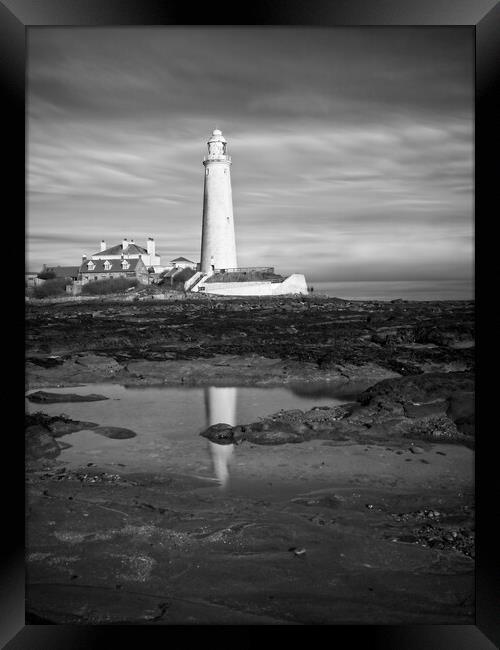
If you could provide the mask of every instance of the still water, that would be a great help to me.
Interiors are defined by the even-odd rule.
[[[455,300],[474,300],[474,281],[472,277],[466,280],[410,281],[369,281],[331,282],[309,282],[314,288],[314,294],[318,295],[322,294],[332,297],[336,297],[351,300],[384,300],[400,299],[416,301]]]
[[[89,384],[84,386],[49,389],[50,392],[86,394],[95,393],[106,396],[107,400],[92,402],[45,404],[34,404],[26,400],[27,412],[42,411],[50,415],[65,415],[76,420],[90,421],[102,426],[126,427],[137,433],[135,438],[116,440],[97,435],[90,429],[64,436],[58,440],[72,446],[62,450],[59,460],[69,467],[81,467],[90,463],[123,471],[160,471],[167,468],[171,471],[188,472],[210,477],[225,487],[228,483],[235,454],[234,445],[217,445],[200,436],[200,432],[212,424],[223,422],[232,425],[249,423],[277,411],[297,408],[304,410],[323,405],[334,406],[351,400],[353,394],[343,394],[340,388],[326,383],[291,385],[287,387],[213,387],[191,388],[149,387],[126,387],[114,384]]]

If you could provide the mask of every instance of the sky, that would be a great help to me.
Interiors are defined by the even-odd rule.
[[[153,236],[163,264],[180,255],[199,262],[204,175],[202,163],[213,128],[222,129],[233,162],[231,171],[238,260],[239,266],[274,266],[281,274],[304,273],[308,282],[422,282],[434,292],[451,281],[467,299],[472,291],[474,247],[473,198],[474,43],[470,28],[314,28],[209,27],[43,28],[28,29],[27,132],[28,136],[26,252],[28,270],[39,270],[43,264],[75,265],[99,249],[101,238],[112,246],[126,237],[141,245]]]

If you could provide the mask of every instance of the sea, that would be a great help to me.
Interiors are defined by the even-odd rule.
[[[313,294],[334,297],[351,300],[390,300],[399,299],[415,301],[467,300],[474,300],[474,280],[456,280],[434,281],[382,281],[320,282],[308,281],[309,288],[313,287]]]

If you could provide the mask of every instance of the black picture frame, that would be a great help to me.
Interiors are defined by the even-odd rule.
[[[492,0],[255,0],[238,13],[236,3],[205,3],[199,6],[176,0],[1,0],[0,5],[0,68],[3,90],[4,132],[12,139],[3,157],[8,163],[4,180],[4,205],[9,205],[8,219],[17,241],[24,237],[25,185],[25,63],[26,30],[32,26],[206,25],[317,25],[326,26],[387,25],[468,26],[474,30],[476,42],[475,212],[476,234],[476,295],[478,335],[478,431],[476,453],[477,538],[476,581],[476,626],[329,626],[325,629],[286,626],[276,629],[257,627],[242,630],[240,626],[207,629],[170,626],[62,626],[24,624],[24,462],[23,437],[14,426],[5,444],[4,458],[12,473],[1,472],[4,483],[2,494],[15,513],[4,520],[0,594],[0,645],[10,650],[25,648],[45,650],[96,648],[117,644],[122,639],[147,645],[160,642],[179,647],[201,642],[254,647],[259,642],[277,639],[280,645],[293,641],[300,644],[310,642],[311,634],[327,633],[327,644],[342,647],[360,646],[387,650],[444,648],[486,650],[500,645],[500,626],[495,597],[499,592],[497,538],[492,534],[500,520],[496,486],[496,459],[492,451],[495,419],[489,420],[495,400],[495,387],[484,379],[489,366],[496,367],[494,357],[488,347],[493,325],[493,303],[481,295],[493,269],[494,249],[488,231],[498,212],[493,209],[498,183],[494,141],[500,111],[494,92],[498,87],[500,52],[500,4]],[[10,335],[20,349],[24,348],[22,288],[14,287]],[[24,395],[19,385],[24,377],[22,371],[10,377],[11,410]],[[19,265],[18,251],[12,250],[12,265]],[[153,641],[151,629],[164,636]]]

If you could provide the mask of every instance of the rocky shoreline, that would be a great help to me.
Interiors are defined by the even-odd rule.
[[[31,388],[68,383],[107,381],[172,383],[239,380],[245,382],[283,382],[299,379],[351,380],[364,377],[379,379],[391,376],[444,371],[474,371],[474,302],[356,302],[331,298],[273,299],[246,299],[186,300],[159,305],[155,302],[127,303],[78,303],[60,303],[53,305],[28,305],[26,312],[27,341],[26,346],[27,377]]]
[[[297,443],[315,439],[325,440],[386,442],[396,438],[420,439],[430,441],[457,442],[474,447],[474,381],[471,373],[430,373],[411,377],[383,380],[360,394],[356,402],[336,407],[316,407],[304,413],[300,410],[282,411],[250,424],[232,426],[222,423],[213,425],[200,434],[217,444],[230,444],[248,441],[257,444],[276,444]]]
[[[314,395],[314,383],[329,381],[351,400],[346,405],[267,413],[257,422],[214,425],[201,434],[212,443],[238,446],[240,482],[231,493],[220,489],[207,475],[204,463],[185,443],[181,453],[192,456],[193,474],[178,474],[170,464],[163,473],[132,473],[125,467],[91,465],[76,470],[63,466],[57,457],[72,433],[86,428],[115,439],[135,435],[96,423],[36,413],[26,417],[28,520],[28,614],[39,622],[72,623],[128,622],[157,624],[216,623],[473,623],[474,595],[474,504],[473,459],[474,437],[474,302],[360,302],[316,297],[303,299],[187,300],[159,305],[155,302],[30,304],[27,308],[26,390],[106,382],[131,386],[278,386],[307,381]],[[39,400],[40,408],[52,400],[49,389]]]

